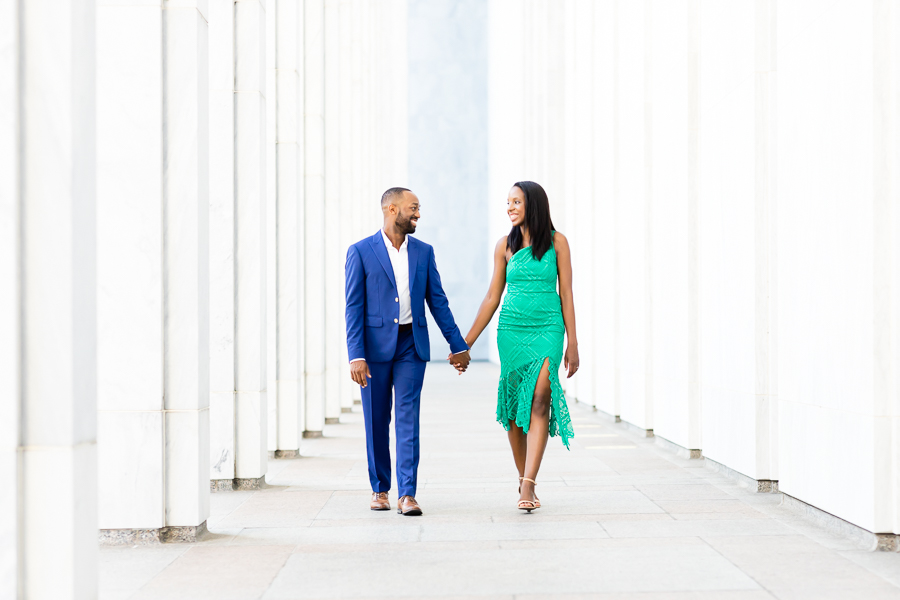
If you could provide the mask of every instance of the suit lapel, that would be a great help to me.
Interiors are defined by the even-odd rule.
[[[397,289],[397,287],[391,262],[385,246],[381,231],[379,230],[371,239],[373,250],[375,254],[385,271],[395,290]]]
[[[416,272],[419,256],[419,250],[417,242],[411,236],[407,236],[408,243],[407,246],[408,256],[410,291],[412,291],[417,271]]]

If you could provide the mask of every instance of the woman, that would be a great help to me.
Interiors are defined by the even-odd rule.
[[[466,339],[470,348],[488,324],[500,303],[505,286],[509,287],[499,316],[498,345],[501,362],[501,374],[498,390],[497,419],[507,430],[520,481],[518,508],[529,512],[542,506],[535,494],[535,483],[549,435],[559,435],[567,448],[573,433],[570,416],[558,377],[559,364],[563,356],[563,338],[566,333],[569,341],[564,355],[568,378],[577,371],[579,364],[573,299],[570,249],[566,237],[553,229],[546,192],[538,183],[525,181],[514,184],[508,195],[508,214],[513,226],[510,233],[499,240],[494,250],[494,271],[489,289]]]

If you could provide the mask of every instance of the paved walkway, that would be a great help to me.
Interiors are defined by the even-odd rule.
[[[340,425],[327,426],[324,439],[307,441],[301,459],[270,461],[267,490],[212,494],[211,534],[202,543],[101,549],[101,599],[167,599],[444,598],[538,599],[545,598],[620,600],[900,599],[900,555],[863,551],[854,541],[832,534],[780,504],[780,495],[754,493],[703,467],[703,461],[682,459],[577,404],[572,405],[576,435],[572,450],[566,452],[558,438],[551,438],[537,488],[544,507],[531,515],[515,510],[517,479],[504,431],[494,420],[497,367],[477,363],[461,378],[444,363],[430,365],[423,395],[419,500],[426,515],[414,518],[367,510],[369,496],[361,412],[344,415]]]

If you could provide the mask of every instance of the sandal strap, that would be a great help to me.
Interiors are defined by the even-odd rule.
[[[527,481],[532,483],[532,484],[536,485],[536,481],[533,480],[533,479],[522,477],[524,478],[520,478],[524,481]]]

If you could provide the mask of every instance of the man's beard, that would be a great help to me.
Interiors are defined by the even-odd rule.
[[[410,234],[415,233],[416,225],[412,223],[412,217],[404,217],[399,214],[395,221],[395,224],[398,230],[399,230],[404,234]]]

